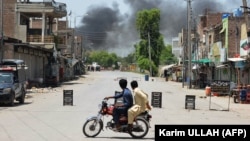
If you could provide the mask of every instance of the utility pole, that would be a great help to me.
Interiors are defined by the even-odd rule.
[[[149,63],[150,67],[150,76],[152,76],[152,71],[151,58],[151,50],[150,39],[150,35],[148,31],[148,43],[149,41],[148,45],[148,49],[149,57],[150,65]]]
[[[187,38],[188,36],[187,40],[188,54],[188,80],[189,88],[193,87],[192,86],[192,82],[191,80],[192,74],[192,70],[191,66],[192,62],[192,53],[191,38],[191,0],[188,0],[187,3],[187,8],[188,18],[187,16],[188,20],[188,29]]]
[[[247,33],[248,31],[248,10],[249,8],[247,6],[247,1],[246,0],[242,0],[244,11],[245,23],[246,21]]]
[[[4,49],[3,51],[4,42],[4,38],[3,25],[3,11],[4,13],[3,6],[3,0],[1,0],[1,28],[0,26],[1,30],[1,36],[0,34],[1,38],[1,41],[0,39],[1,44],[0,51],[0,56],[2,58],[0,58],[2,62],[3,56],[4,52],[3,54]]]

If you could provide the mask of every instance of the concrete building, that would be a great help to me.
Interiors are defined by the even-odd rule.
[[[250,82],[249,77],[249,69],[247,69],[246,65],[239,65],[238,62],[230,61],[229,58],[241,58],[246,59],[246,61],[240,62],[247,65],[247,59],[249,55],[249,50],[243,50],[241,46],[242,34],[247,33],[247,29],[242,28],[245,22],[244,16],[239,15],[237,16],[233,13],[215,13],[206,11],[203,15],[199,15],[199,22],[197,25],[197,31],[191,31],[192,57],[192,70],[193,74],[192,80],[194,84],[203,84],[199,87],[204,87],[212,81],[215,80],[226,80],[231,81],[236,83],[249,84]],[[187,37],[186,30],[182,30],[181,36],[179,38],[182,46],[184,50],[184,55],[183,59],[188,61]],[[187,68],[187,61],[184,67]]]
[[[180,65],[180,62],[183,54],[182,49],[183,49],[180,45],[179,37],[176,37],[172,38],[172,54],[174,54],[176,58],[177,58],[179,62],[178,61],[178,65]]]
[[[63,17],[67,17],[66,4],[58,2],[54,0],[41,0],[41,2],[33,2],[30,0],[2,0],[2,14],[1,21],[2,25],[1,32],[4,36],[3,46],[1,46],[1,59],[6,58],[4,59],[12,58],[24,60],[29,69],[27,72],[28,79],[32,82],[39,80],[46,84],[50,85],[54,84],[56,85],[66,77],[71,78],[74,74],[74,65],[79,61],[76,59],[81,59],[81,54],[74,55],[74,52],[82,52],[74,49],[74,29],[69,29],[68,26],[67,21],[60,21]]]

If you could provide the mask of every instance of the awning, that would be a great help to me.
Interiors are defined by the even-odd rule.
[[[203,59],[196,60],[192,60],[192,63],[208,63],[213,62],[211,60],[207,58],[203,58]]]
[[[173,67],[174,66],[176,65],[174,64],[170,64],[172,65],[167,65],[162,67],[161,70],[165,70]]]
[[[199,60],[191,60],[192,63],[199,63]],[[185,60],[185,62],[189,62],[189,60]]]
[[[197,65],[195,65],[191,68],[194,70],[195,69],[199,69],[199,65],[195,64]]]
[[[206,58],[202,59],[200,59],[199,62],[204,63],[208,63],[212,62],[210,59]]]
[[[229,61],[237,62],[238,61],[243,61],[247,59],[242,58],[228,58]]]
[[[165,70],[169,69],[175,66],[177,64],[170,64],[172,65],[168,65],[161,67],[160,74],[161,77],[164,73],[164,69]]]
[[[72,66],[73,66],[79,61],[77,59],[72,59]]]
[[[46,44],[43,46],[47,49],[53,49],[54,48],[54,44]]]
[[[80,60],[74,59],[68,59],[68,60],[70,67],[72,67]]]
[[[217,68],[225,68],[230,67],[226,64],[224,65],[219,65],[215,67]]]

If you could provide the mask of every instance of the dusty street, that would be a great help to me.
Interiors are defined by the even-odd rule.
[[[150,78],[149,81],[145,81],[144,75],[133,73],[114,71],[102,71],[100,72],[91,72],[87,75],[82,76],[78,79],[64,83],[61,87],[50,89],[35,89],[27,94],[27,98],[24,105],[17,103],[16,102],[14,107],[10,107],[3,105],[0,106],[0,140],[9,141],[75,141],[98,140],[107,141],[111,139],[115,141],[119,141],[122,139],[134,140],[128,134],[118,133],[105,129],[95,138],[87,138],[83,135],[82,130],[83,123],[86,121],[87,117],[97,115],[98,105],[105,96],[113,95],[116,90],[120,90],[118,83],[118,79],[122,77],[126,78],[129,82],[134,79],[138,79],[139,87],[149,94],[150,98],[152,92],[162,92],[162,108],[154,107],[151,112],[153,117],[151,123],[152,128],[149,131],[144,140],[154,140],[154,133],[155,135],[154,125],[158,124],[162,125],[173,124],[250,124],[250,104],[235,104],[232,99],[225,97],[211,97],[204,98],[205,94],[205,90],[183,88],[181,83],[177,82],[165,81],[164,78]],[[63,107],[63,90],[73,90],[73,106],[67,105]],[[195,110],[185,109],[185,95],[195,95]],[[209,110],[209,107],[211,107],[216,110]],[[228,108],[229,103],[229,111],[223,111]],[[108,122],[108,117],[104,122]]]

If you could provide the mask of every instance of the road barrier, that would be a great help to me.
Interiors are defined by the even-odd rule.
[[[63,105],[72,105],[73,107],[73,90],[63,90]]]
[[[151,104],[153,107],[157,107],[161,108],[162,106],[162,92],[152,92]]]

